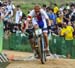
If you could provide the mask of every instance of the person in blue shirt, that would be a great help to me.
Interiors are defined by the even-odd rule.
[[[52,27],[50,28],[53,28],[56,24],[56,17],[57,17],[54,13],[52,8],[48,7],[47,8],[47,14],[52,23],[51,25]]]

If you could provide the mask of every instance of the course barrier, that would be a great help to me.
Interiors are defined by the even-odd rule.
[[[27,37],[23,36],[21,36],[21,34],[16,35],[15,33],[11,33],[13,34],[7,39],[3,39],[3,48],[9,50],[23,51],[31,52],[32,50],[31,51],[31,46],[30,45]],[[51,37],[52,37],[50,41],[49,40],[50,47],[50,51],[54,54],[62,55],[66,55],[66,46],[65,41],[63,37],[59,37],[59,36],[52,35]],[[75,58],[75,44],[74,40],[75,42],[75,38],[73,41],[72,52],[72,58]]]

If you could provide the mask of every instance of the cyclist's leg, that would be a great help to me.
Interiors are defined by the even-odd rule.
[[[49,48],[48,34],[47,23],[44,19],[43,21],[44,23],[44,27],[42,28],[44,37],[46,50],[50,49]]]
[[[29,41],[32,48],[33,53],[34,51],[34,42],[33,33],[33,29],[27,29],[26,32],[29,33]]]
[[[47,32],[43,32],[45,43],[46,51],[48,48],[49,43],[48,45],[49,42],[48,41],[48,37]]]
[[[43,30],[44,40],[45,44],[45,48],[47,56],[50,56],[49,45],[48,35],[47,31],[48,32],[47,30]]]

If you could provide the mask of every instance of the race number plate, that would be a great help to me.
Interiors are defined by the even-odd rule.
[[[37,29],[35,32],[36,36],[38,36],[42,34],[42,30],[41,29]]]

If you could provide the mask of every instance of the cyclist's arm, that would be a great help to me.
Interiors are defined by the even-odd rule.
[[[30,12],[27,16],[27,22],[29,23],[32,19],[32,18],[34,15],[34,10],[30,11]]]
[[[26,25],[26,29],[28,29],[29,22],[32,20],[32,17],[28,15],[27,18],[26,23],[27,21]]]
[[[51,26],[51,23],[47,14],[43,9],[40,10],[41,12],[44,16],[47,22],[47,25],[50,26]]]
[[[49,19],[46,19],[46,20],[48,24],[47,23],[48,27],[49,29],[51,25],[51,23]]]
[[[31,20],[35,13],[34,14],[34,10],[30,11],[31,12],[27,15],[27,19],[28,21]]]

